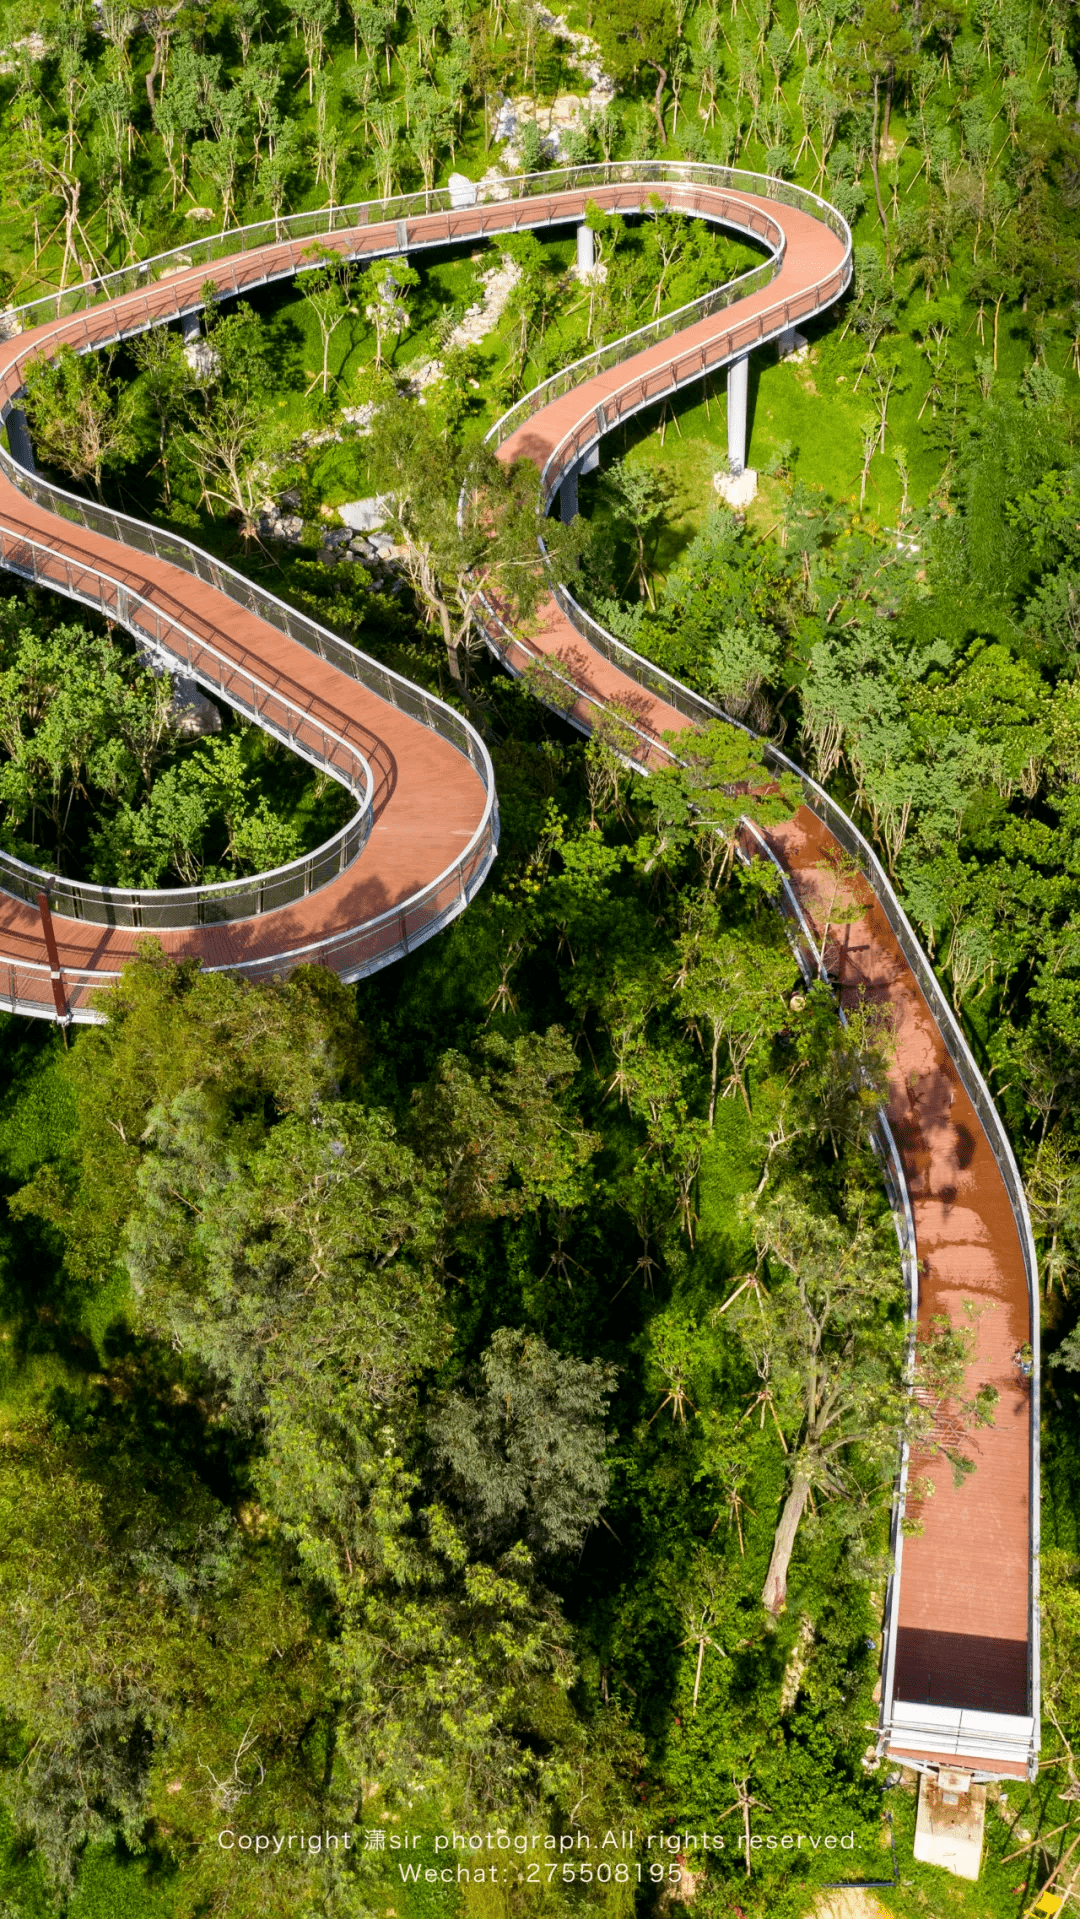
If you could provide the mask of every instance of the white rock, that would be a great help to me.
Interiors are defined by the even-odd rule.
[[[370,435],[376,410],[375,402],[367,402],[357,407],[342,409],[342,419],[355,427],[358,435],[362,437]]]
[[[470,207],[476,204],[477,192],[475,184],[466,176],[457,172],[449,174],[448,187],[452,208]]]
[[[747,468],[736,476],[721,470],[713,474],[713,489],[733,511],[743,511],[753,500],[757,494],[758,475],[756,470]]]
[[[284,543],[295,544],[300,540],[303,532],[303,518],[296,514],[283,514],[277,505],[270,503],[261,509],[258,524],[259,537],[274,539]]]
[[[47,43],[39,33],[33,31],[31,34],[14,41],[10,50],[5,49],[0,55],[0,75],[6,75],[16,71],[17,63],[10,55],[15,52],[20,52],[32,61],[41,61],[48,51]]]
[[[479,203],[508,201],[513,195],[501,167],[495,164],[483,175],[477,185],[477,198]],[[505,136],[495,135],[500,138]]]
[[[365,499],[346,503],[338,508],[338,512],[345,528],[359,534],[369,534],[384,527],[392,504],[388,495],[376,495]]]
[[[183,349],[185,359],[199,381],[209,381],[216,377],[220,368],[220,354],[206,339],[193,338]]]
[[[177,731],[183,738],[194,738],[220,733],[222,725],[220,710],[201,690],[193,679],[177,676],[174,680],[173,706],[174,724]]]

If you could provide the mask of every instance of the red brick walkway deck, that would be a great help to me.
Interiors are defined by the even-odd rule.
[[[866,910],[826,955],[846,994],[867,990],[895,1008],[898,1047],[888,1103],[913,1206],[921,1271],[921,1316],[977,1308],[978,1347],[971,1383],[991,1380],[1001,1393],[994,1426],[974,1437],[978,1469],[959,1492],[940,1468],[919,1536],[904,1542],[897,1622],[895,1691],[911,1719],[947,1729],[924,1744],[893,1727],[889,1751],[936,1759],[946,1752],[993,1773],[1023,1772],[1023,1758],[1002,1758],[983,1714],[1017,1723],[1029,1712],[1030,1396],[1011,1363],[1014,1349],[1033,1335],[1020,1237],[993,1151],[888,920],[868,890]],[[0,523],[61,548],[205,625],[219,646],[255,659],[262,673],[320,703],[378,764],[376,820],[367,848],[347,873],[286,911],[210,929],[162,935],[169,952],[201,954],[209,964],[245,966],[262,956],[295,957],[407,900],[450,865],[476,834],[486,805],[481,783],[466,759],[439,737],[179,568],[138,554],[31,504],[0,474]],[[796,301],[837,274],[843,245],[819,219],[768,200],[725,193],[724,200],[782,225],[786,243],[781,271],[769,287],[574,389],[523,424],[501,448],[502,458],[527,457],[542,467],[588,415],[641,372],[665,370],[678,356],[745,350],[735,338],[742,323],[787,297]],[[178,312],[208,276],[232,292],[294,270],[308,243],[290,242],[184,273],[71,320],[49,324],[0,348],[0,399],[15,395],[27,350],[69,338],[85,344]],[[510,647],[511,664],[546,655],[594,702],[616,701],[653,740],[688,723],[592,648],[551,600],[527,640]],[[587,196],[609,206],[628,205],[626,189],[592,190],[409,220],[406,229],[369,226],[333,240],[348,251],[377,253],[580,216]],[[813,925],[824,862],[836,842],[806,807],[770,836]],[[62,965],[108,974],[132,953],[139,934],[57,919]],[[42,931],[32,910],[0,894],[0,963],[45,962]],[[672,203],[708,214],[708,192],[658,184],[651,189]],[[596,708],[582,699],[576,715],[587,727]]]
[[[896,1636],[894,1697],[909,1709],[892,1729],[887,1748],[894,1757],[965,1763],[994,1775],[1021,1776],[1027,1771],[1024,1724],[1007,1729],[1016,1755],[1005,1756],[998,1717],[1025,1722],[1029,1707],[1031,1391],[1012,1362],[1015,1350],[1033,1337],[1027,1274],[1019,1232],[995,1154],[888,920],[867,885],[864,916],[829,943],[825,961],[849,1001],[864,992],[892,1006],[897,1040],[888,1109],[911,1199],[920,1269],[920,1320],[944,1313],[962,1325],[973,1308],[977,1342],[967,1383],[992,1383],[1000,1394],[994,1424],[965,1440],[978,1468],[957,1491],[946,1461],[925,1467],[934,1495],[908,1514],[922,1523],[922,1534],[903,1541]],[[653,738],[690,723],[590,646],[552,599],[526,645],[511,649],[511,663],[521,667],[531,650],[553,659],[564,676],[602,705],[613,701]],[[808,807],[768,837],[792,878],[799,901],[818,940],[817,908],[825,884],[822,870],[840,850],[828,829]],[[629,375],[620,366],[545,409],[504,444],[500,457],[528,455],[541,469],[578,422]],[[817,221],[795,221],[786,209],[779,213],[788,236],[787,262],[805,276],[827,273],[838,244]],[[906,1728],[918,1720],[932,1736],[929,1747]],[[582,700],[574,716],[588,727],[591,707]],[[659,362],[669,344],[648,356]]]

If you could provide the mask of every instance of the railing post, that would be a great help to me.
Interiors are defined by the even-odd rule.
[[[41,918],[50,972],[52,992],[58,1020],[65,1027],[71,1018],[65,993],[58,949],[53,926],[48,890],[43,888],[38,894],[38,905]]]

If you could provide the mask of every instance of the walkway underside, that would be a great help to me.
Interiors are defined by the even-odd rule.
[[[1019,1345],[1038,1343],[1030,1230],[1007,1144],[980,1078],[907,924],[867,851],[861,915],[827,942],[823,963],[849,1003],[863,993],[892,1007],[898,1039],[887,1107],[916,1231],[920,1320],[977,1309],[970,1386],[993,1383],[999,1394],[994,1425],[966,1439],[978,1468],[957,1491],[944,1464],[929,1468],[936,1489],[915,1514],[923,1530],[897,1543],[883,1669],[882,1745],[892,1757],[1004,1776],[1025,1774],[1038,1748],[1034,1482],[1037,1409],[1011,1358]],[[419,719],[376,690],[366,667],[346,671],[281,630],[272,609],[243,606],[221,567],[210,583],[174,560],[137,549],[134,524],[112,515],[113,539],[43,485],[33,490],[5,456],[0,478],[0,532],[6,564],[21,539],[55,555],[51,580],[63,588],[65,562],[89,567],[148,601],[258,678],[301,702],[363,755],[372,770],[371,830],[362,851],[334,879],[282,910],[159,934],[166,951],[260,976],[314,958],[350,977],[373,970],[450,920],[481,882],[496,852],[493,801],[482,745],[444,736],[435,708]],[[758,236],[773,255],[772,278],[715,310],[689,313],[677,332],[550,382],[506,421],[499,457],[534,462],[549,502],[598,439],[620,420],[780,334],[837,299],[850,280],[850,240],[838,219],[799,191],[706,168],[636,167],[524,184],[517,198],[380,220],[377,208],[323,240],[357,259],[496,236],[504,231],[580,220],[590,199],[611,210],[637,210],[655,193],[669,204]],[[525,640],[489,620],[488,641],[515,672],[541,657],[563,678],[566,714],[586,730],[612,702],[637,728],[636,760],[645,767],[664,758],[663,732],[685,728],[705,704],[648,670],[553,595]],[[39,326],[0,347],[0,398],[6,414],[17,398],[27,355],[67,340],[82,350],[194,309],[206,279],[232,294],[311,265],[311,237],[287,239],[173,270],[140,289]],[[0,1002],[51,1016],[53,989],[41,920],[33,906],[0,892]],[[138,944],[139,929],[55,918],[64,995],[75,1016],[89,1017],[92,986],[113,977]],[[810,936],[820,944],[822,868],[841,848],[808,781],[807,803],[768,842],[787,871]],[[848,846],[855,829],[838,814],[834,822]]]

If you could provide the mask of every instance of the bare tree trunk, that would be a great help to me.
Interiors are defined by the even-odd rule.
[[[796,1473],[793,1485],[786,1501],[775,1533],[772,1553],[762,1597],[763,1606],[774,1615],[779,1615],[786,1603],[787,1573],[798,1529],[810,1491],[810,1482],[800,1473]]]
[[[873,118],[871,135],[870,158],[876,205],[884,232],[888,237],[888,223],[881,197],[879,174],[878,149],[879,105],[879,80],[875,74],[873,82]]]
[[[652,106],[653,115],[657,125],[661,146],[667,145],[667,137],[662,108],[662,101],[668,78],[667,70],[657,62],[646,62],[659,76]]]
[[[440,601],[438,611],[446,651],[449,670],[452,678],[458,685],[462,684],[462,673],[459,646],[453,639],[451,623],[448,609]]]

